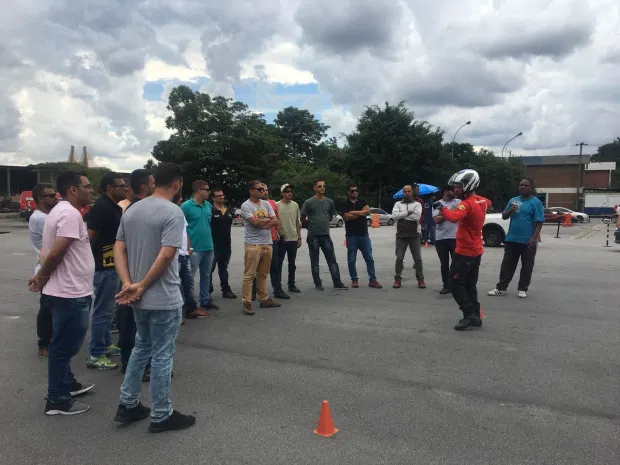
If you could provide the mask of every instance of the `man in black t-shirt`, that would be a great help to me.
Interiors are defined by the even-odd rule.
[[[213,207],[211,221],[211,229],[214,246],[214,255],[212,267],[212,274],[217,266],[222,294],[224,298],[233,299],[237,297],[232,291],[229,285],[229,280],[228,267],[232,252],[231,243],[231,229],[235,211],[225,205],[225,196],[221,188],[215,188],[213,191]],[[214,292],[212,286],[210,292]],[[213,283],[213,278],[210,282]]]
[[[101,370],[110,370],[115,369],[119,366],[108,358],[122,354],[120,348],[112,343],[111,327],[116,306],[115,297],[120,287],[120,282],[115,268],[113,248],[123,209],[117,204],[126,198],[126,183],[120,174],[109,172],[103,178],[100,185],[101,195],[90,210],[86,218],[89,238],[95,262],[94,289],[95,296],[92,310],[91,339],[86,367]]]
[[[358,250],[361,251],[363,257],[366,263],[369,277],[369,287],[380,289],[382,287],[376,279],[374,261],[372,254],[372,250],[371,241],[368,232],[367,216],[370,214],[370,208],[364,200],[358,198],[358,189],[355,184],[351,184],[347,190],[348,201],[346,201],[342,211],[345,222],[346,236],[347,256],[348,266],[353,288],[359,288],[359,283],[356,266],[356,259]]]

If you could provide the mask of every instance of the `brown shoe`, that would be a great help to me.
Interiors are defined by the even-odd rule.
[[[401,279],[397,278],[394,280],[393,287],[393,288],[398,289],[396,288],[401,288]]]
[[[382,286],[378,281],[374,280],[369,282],[369,287],[372,288],[378,289],[382,289]]]
[[[254,315],[255,313],[252,307],[252,303],[243,303],[243,313],[246,315]]]
[[[48,358],[49,351],[48,348],[39,348],[38,352],[38,356],[42,358]]]
[[[263,308],[274,308],[279,307],[281,306],[280,302],[275,301],[270,298],[260,302],[260,307]]]
[[[202,309],[198,308],[193,311],[187,314],[185,318],[192,319],[202,319],[207,318],[209,317],[209,313]]]
[[[351,287],[354,288],[359,288],[359,281],[357,280],[352,280],[352,282]]]

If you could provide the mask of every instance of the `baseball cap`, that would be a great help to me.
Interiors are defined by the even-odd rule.
[[[281,186],[281,192],[282,192],[287,188],[293,189],[294,188],[293,185],[286,183]]]

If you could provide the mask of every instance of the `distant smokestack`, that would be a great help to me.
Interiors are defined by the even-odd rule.
[[[72,144],[71,146],[70,153],[68,160],[68,163],[76,164],[78,163],[75,157],[75,148]]]
[[[87,148],[85,145],[83,148],[83,156],[82,154],[81,164],[87,168],[89,167],[89,160],[88,155]]]

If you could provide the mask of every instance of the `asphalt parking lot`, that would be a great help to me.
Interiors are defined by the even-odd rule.
[[[486,297],[497,281],[502,249],[486,249],[478,284],[485,317],[483,328],[461,333],[452,329],[460,315],[451,297],[440,297],[439,264],[433,247],[423,250],[427,290],[416,289],[410,257],[402,290],[392,290],[394,227],[371,230],[377,273],[385,288],[314,292],[305,243],[298,257],[298,285],[303,292],[277,309],[258,310],[254,317],[243,316],[239,301],[222,301],[216,291],[220,312],[208,320],[190,321],[181,329],[175,361],[172,398],[177,409],[197,415],[197,426],[182,432],[153,435],[147,432],[148,422],[122,427],[113,422],[122,376],[119,372],[95,372],[85,368],[86,350],[74,359],[73,368],[79,380],[96,382],[95,392],[84,399],[93,406],[90,412],[76,417],[44,417],[47,362],[36,357],[35,318],[39,299],[25,287],[35,262],[23,221],[0,220],[0,313],[1,401],[4,421],[0,423],[0,464],[82,465],[95,463],[202,464],[536,464],[620,464],[620,320],[617,285],[620,244],[604,249],[605,234],[597,222],[559,230],[561,239],[554,239],[555,228],[545,226],[528,299],[518,300],[513,285],[509,297]],[[338,434],[328,440],[313,434],[323,399],[329,400]],[[243,228],[234,228],[231,280],[234,291],[240,291]],[[332,229],[343,279],[348,278],[343,229]],[[357,258],[362,284],[366,276],[362,257]],[[327,267],[321,262],[325,285],[330,282]],[[148,387],[144,384],[144,401],[148,404]]]

